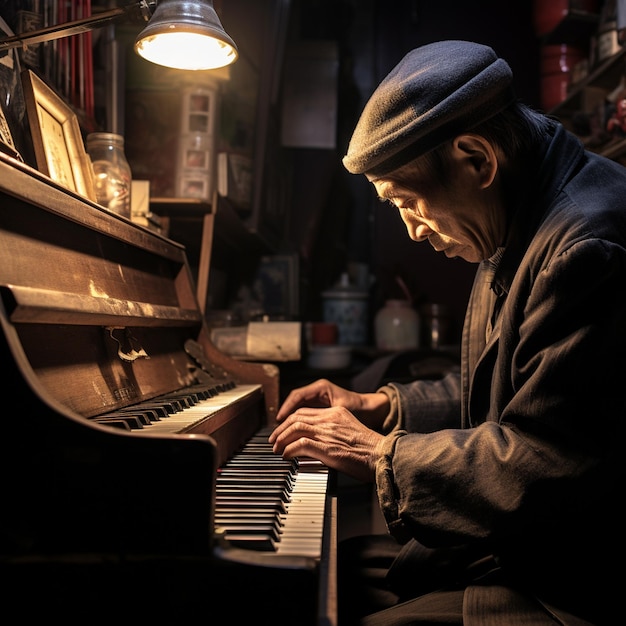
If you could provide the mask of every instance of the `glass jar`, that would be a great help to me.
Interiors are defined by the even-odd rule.
[[[131,171],[124,152],[124,139],[120,134],[98,132],[89,134],[86,141],[86,150],[91,159],[94,173],[94,181],[97,203],[114,212],[129,219],[131,215]]]
[[[420,307],[420,313],[422,324],[422,347],[436,350],[450,344],[450,309],[445,305],[434,303],[426,303]]]
[[[419,347],[420,320],[417,312],[411,307],[409,302],[404,300],[387,300],[384,307],[379,310],[375,317],[375,328],[376,346],[379,350],[394,351],[415,348]]]

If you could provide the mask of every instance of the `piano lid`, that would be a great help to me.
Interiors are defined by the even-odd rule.
[[[0,153],[0,295],[9,321],[13,325],[28,361],[38,379],[57,401],[87,418],[192,384],[195,365],[183,347],[188,340],[199,340],[218,369],[228,370],[243,382],[267,382],[273,390],[267,406],[270,417],[275,413],[278,395],[278,370],[270,366],[239,363],[216,350],[208,339],[191,272],[183,246],[159,234],[137,225],[62,187],[26,165]]]

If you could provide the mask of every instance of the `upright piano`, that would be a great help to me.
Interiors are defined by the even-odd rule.
[[[19,616],[22,623],[58,618],[65,623],[96,624],[122,618],[173,624],[195,624],[208,619],[220,623],[335,624],[335,580],[336,502],[327,468],[304,458],[288,463],[272,453],[266,441],[280,401],[278,369],[275,365],[236,361],[218,350],[209,339],[184,247],[156,233],[113,214],[10,157],[0,154],[0,385],[4,396],[0,445],[0,561],[3,577],[2,612]]]

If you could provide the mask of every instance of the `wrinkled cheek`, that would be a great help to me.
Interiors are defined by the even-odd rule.
[[[408,235],[411,239],[416,241],[420,239],[419,230],[420,224],[416,221],[411,219],[402,212],[400,214],[403,222],[407,231]]]

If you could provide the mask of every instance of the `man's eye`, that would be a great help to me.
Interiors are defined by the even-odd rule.
[[[394,208],[397,208],[397,206],[393,199],[389,198],[378,197],[379,202],[388,204]]]

